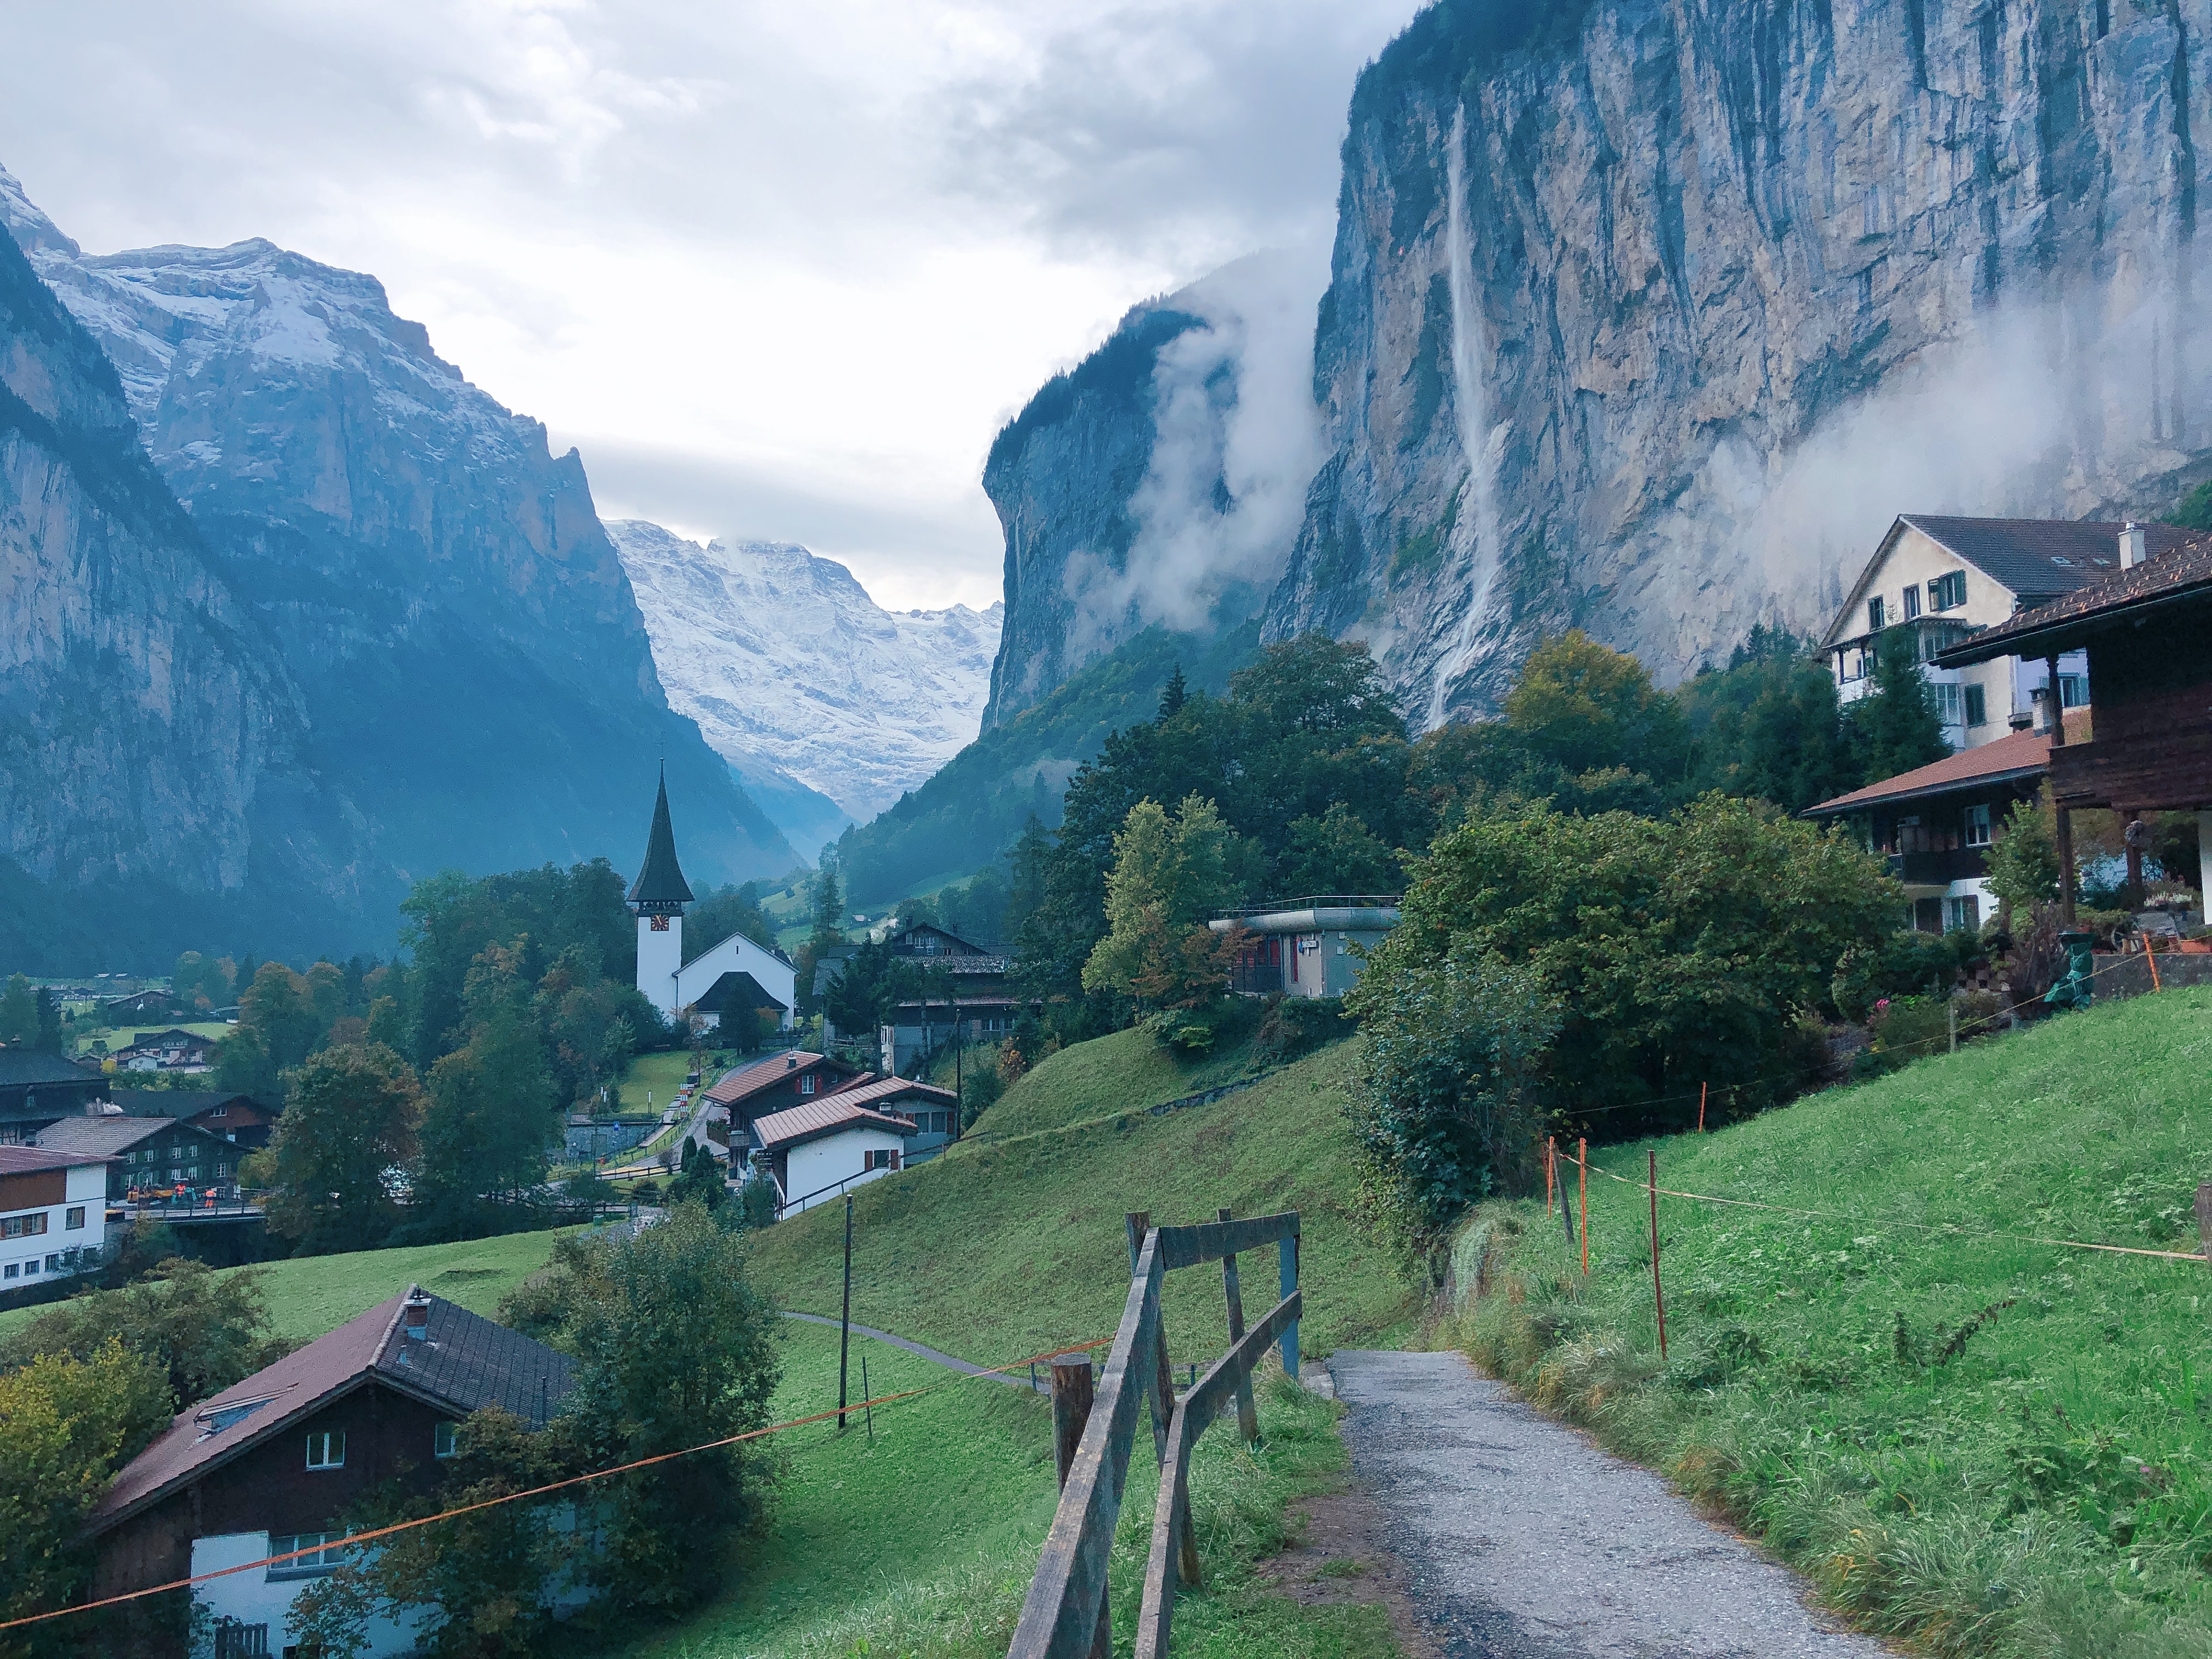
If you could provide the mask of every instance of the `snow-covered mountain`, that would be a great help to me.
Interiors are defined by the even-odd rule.
[[[696,720],[710,744],[729,759],[757,800],[801,850],[817,849],[849,819],[867,820],[926,780],[978,733],[1003,621],[1004,605],[892,613],[878,606],[845,567],[792,544],[692,542],[646,520],[606,522],[646,620],[656,666],[674,708]],[[775,784],[779,779],[835,804],[830,816]]]

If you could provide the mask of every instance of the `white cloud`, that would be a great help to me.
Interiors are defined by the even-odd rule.
[[[1128,304],[1257,246],[1309,242],[1331,219],[1344,111],[1354,74],[1413,10],[1413,0],[1012,4],[1011,0],[824,0],[812,7],[466,1],[345,9],[290,0],[216,0],[187,8],[122,0],[100,9],[18,8],[0,64],[0,162],[88,250],[264,236],[329,263],[373,272],[471,379],[580,447],[611,510],[691,524],[723,537],[797,538],[848,563],[887,604],[985,603],[996,593],[1000,549],[978,477],[991,434],[1045,378],[1098,342]],[[680,501],[655,500],[654,488],[682,480]]]

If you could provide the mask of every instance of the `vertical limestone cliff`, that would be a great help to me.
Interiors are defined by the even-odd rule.
[[[112,367],[39,280],[13,242],[0,237],[0,957],[18,968],[60,972],[106,961],[162,963],[190,944],[291,952],[356,939],[364,904],[398,896],[365,855],[365,826],[348,799],[305,761],[308,726],[299,685],[284,672],[270,638],[221,575],[197,530],[145,455]]]
[[[1369,639],[1422,724],[1493,709],[1518,660],[1541,634],[1578,623],[1674,678],[1728,648],[1755,620],[1814,623],[1898,511],[2067,515],[2161,511],[2202,469],[2212,423],[2193,290],[2197,125],[2208,118],[2203,57],[2212,0],[1445,0],[1422,14],[1361,77],[1350,112],[1331,284],[1321,308],[1313,363],[1328,450],[1266,626],[1274,638],[1314,628]]]

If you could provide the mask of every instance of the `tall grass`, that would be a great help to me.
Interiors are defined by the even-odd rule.
[[[2212,1171],[2212,993],[2189,991],[2094,1010],[1719,1132],[1657,1142],[1662,1187],[1833,1213],[1814,1218],[1662,1198],[1662,1264],[1668,1297],[1668,1358],[1658,1354],[1645,1194],[1635,1187],[1592,1181],[1589,1280],[1539,1202],[1486,1206],[1458,1235],[1457,1285],[1481,1273],[1488,1292],[1446,1299],[1433,1334],[1759,1534],[1863,1625],[1942,1655],[2147,1659],[2212,1654],[2212,1275],[2203,1265],[2069,1250],[1999,1236],[2017,1233],[2185,1250],[2196,1247],[2189,1195]],[[1599,1166],[1640,1181],[1644,1146],[1596,1156]]]

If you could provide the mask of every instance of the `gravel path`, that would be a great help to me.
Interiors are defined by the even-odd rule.
[[[1581,1434],[1539,1413],[1452,1352],[1338,1352],[1328,1361],[1339,1397],[1351,1408],[1344,1427],[1358,1474],[1388,1516],[1387,1543],[1411,1575],[1413,1599],[1452,1659],[1865,1659],[1893,1652],[1876,1639],[1845,1632],[1809,1606],[1802,1582],[1730,1531],[1705,1522],[1657,1475],[1603,1453]]]
[[[987,1376],[993,1380],[1029,1391],[1032,1384],[1026,1371],[1014,1373],[986,1370],[982,1366],[889,1333],[855,1323],[850,1327],[852,1332],[887,1344],[967,1376]],[[836,1318],[784,1310],[782,1317],[837,1328],[841,1322]]]

